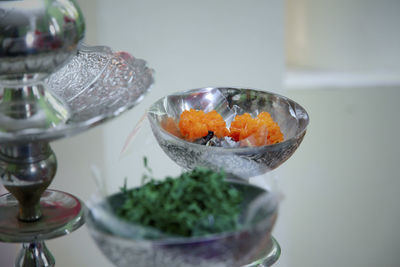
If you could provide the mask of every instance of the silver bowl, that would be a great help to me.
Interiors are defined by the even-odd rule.
[[[257,266],[261,263],[273,264],[280,256],[279,246],[270,234],[277,216],[278,203],[276,195],[258,187],[242,182],[231,181],[232,186],[241,191],[243,196],[241,220],[245,222],[239,230],[233,232],[229,232],[200,237],[170,237],[154,238],[154,233],[147,234],[148,229],[124,222],[112,213],[123,201],[122,193],[118,193],[89,206],[85,213],[86,222],[90,232],[96,243],[105,256],[116,266],[121,267],[135,266],[139,267],[180,266],[189,267],[230,266]],[[261,257],[265,258],[260,262]],[[152,239],[148,238],[152,234]]]
[[[198,166],[203,166],[216,170],[222,168],[229,174],[237,177],[248,178],[263,174],[276,168],[288,159],[295,151],[303,140],[309,121],[309,117],[305,109],[295,102],[283,96],[265,91],[241,88],[200,88],[174,94],[161,98],[150,107],[148,114],[152,130],[160,146],[167,155],[180,166],[188,170]],[[274,120],[278,123],[284,136],[284,142],[271,145],[256,147],[243,147],[231,148],[208,146],[193,143],[172,135],[161,127],[162,122],[169,116],[178,121],[181,113],[191,108],[208,112],[215,109],[222,116],[229,125],[235,115],[247,112],[254,116],[264,111],[269,112]]]

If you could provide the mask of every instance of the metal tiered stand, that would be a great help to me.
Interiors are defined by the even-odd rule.
[[[55,266],[55,261],[45,244],[45,240],[65,235],[79,228],[83,223],[83,204],[76,196],[56,190],[46,190],[56,174],[57,164],[56,157],[48,142],[84,131],[118,115],[122,112],[131,108],[141,100],[153,81],[152,70],[148,69],[143,60],[136,59],[126,53],[113,53],[108,47],[89,47],[81,44],[86,29],[81,11],[74,1],[64,0],[32,0],[28,1],[1,1],[0,6],[0,179],[10,194],[0,196],[0,241],[5,242],[24,243],[14,266],[34,267]]]
[[[133,240],[114,236],[97,225],[90,212],[78,198],[65,192],[47,189],[56,173],[57,161],[49,142],[79,133],[108,120],[133,107],[141,100],[153,82],[152,70],[147,67],[144,61],[123,52],[115,53],[105,46],[88,47],[82,44],[85,28],[83,17],[74,0],[21,0],[19,1],[0,1],[0,180],[10,193],[0,196],[0,242],[24,243],[15,263],[16,267],[46,267],[55,265],[55,261],[45,244],[45,240],[65,235],[79,228],[84,222],[84,210],[88,211],[86,219],[90,230],[102,252],[118,266],[148,266],[150,262],[158,263],[150,266],[187,266],[189,260],[193,266],[217,266],[209,263],[211,258],[217,260],[219,266],[241,266],[248,261],[240,256],[251,252],[253,260],[255,254],[266,256],[246,266],[270,266],[280,255],[279,244],[269,235],[276,217],[275,210],[269,218],[260,218],[266,227],[255,227],[235,233],[197,240],[175,241],[171,243]],[[308,122],[308,116],[305,110],[296,103],[282,96],[257,90],[234,88],[203,88],[167,96],[155,103],[150,109],[148,115],[155,136],[159,144],[169,157],[186,170],[201,165],[216,169],[223,168],[233,177],[247,178],[264,173],[277,167],[292,155],[303,139]],[[177,119],[182,110],[189,108],[219,111],[227,121],[230,114],[227,110],[256,114],[260,111],[269,111],[285,133],[285,141],[278,144],[259,147],[235,148],[210,147],[191,143],[174,136],[163,129],[162,122],[167,116]],[[264,190],[244,183],[239,186],[260,194]],[[216,251],[222,251],[221,255],[215,255]],[[257,240],[259,247],[251,240]],[[169,265],[162,262],[174,262]],[[196,264],[199,259],[203,264]]]

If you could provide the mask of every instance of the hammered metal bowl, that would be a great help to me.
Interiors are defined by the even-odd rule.
[[[142,234],[140,238],[131,233],[143,233],[143,229],[133,229],[138,227],[119,220],[113,213],[123,202],[121,193],[110,196],[95,204],[85,211],[85,219],[91,235],[102,252],[115,266],[122,267],[136,266],[141,267],[162,267],[166,266],[183,267],[215,267],[260,266],[260,261],[270,264],[274,263],[280,256],[279,246],[271,236],[271,232],[277,216],[278,202],[272,193],[260,188],[243,182],[230,181],[233,186],[242,192],[243,197],[241,218],[252,218],[237,231],[217,234],[201,237],[185,237],[153,239],[145,239]],[[105,210],[109,212],[100,216],[98,210]],[[123,232],[120,228],[126,228]],[[263,257],[263,260],[258,260]]]
[[[263,174],[276,168],[288,159],[296,150],[304,138],[309,121],[309,117],[305,109],[295,102],[283,96],[265,91],[241,88],[201,88],[173,94],[162,98],[153,104],[148,111],[148,115],[153,133],[162,149],[172,160],[185,169],[192,169],[197,166],[204,166],[215,170],[223,168],[228,174],[246,179],[255,176]],[[162,122],[169,116],[178,121],[181,113],[191,108],[208,112],[215,109],[223,117],[229,126],[235,115],[247,112],[254,116],[264,111],[269,112],[274,120],[278,123],[284,135],[284,141],[276,144],[258,147],[246,147],[228,148],[202,145],[186,141],[169,133],[161,127]]]

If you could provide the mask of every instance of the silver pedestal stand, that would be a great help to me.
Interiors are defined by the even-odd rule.
[[[53,190],[46,190],[55,176],[57,168],[57,160],[48,142],[81,132],[112,118],[131,108],[141,100],[153,81],[151,70],[147,68],[143,60],[136,59],[126,53],[113,53],[108,47],[88,47],[80,44],[84,34],[85,27],[82,13],[74,1],[46,0],[35,1],[1,1],[0,6],[0,180],[10,193],[0,197],[0,242],[24,243],[14,266],[55,266],[55,261],[45,244],[45,240],[65,235],[79,228],[83,223],[83,203],[76,197],[64,192]]]

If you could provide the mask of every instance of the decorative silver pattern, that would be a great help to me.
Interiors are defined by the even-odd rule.
[[[160,146],[167,155],[180,166],[186,169],[192,169],[197,166],[203,166],[215,169],[223,168],[227,172],[232,175],[243,178],[247,178],[263,174],[276,168],[288,159],[295,151],[303,140],[309,120],[308,114],[300,105],[285,97],[265,91],[237,88],[202,88],[174,94],[163,98],[153,104],[148,113],[148,117],[151,123],[152,130]],[[277,144],[258,147],[249,147],[229,148],[206,146],[186,141],[170,134],[161,127],[161,122],[169,116],[178,121],[181,113],[190,108],[207,111],[217,110],[229,124],[233,118],[232,114],[241,114],[245,112],[255,115],[263,111],[267,111],[279,125],[284,135],[285,140]]]
[[[134,58],[130,54],[123,52],[114,53],[107,47],[100,46],[92,47],[82,45],[79,49],[78,54],[67,64],[49,77],[46,81],[48,89],[66,105],[70,113],[70,117],[65,122],[53,127],[43,129],[35,128],[13,132],[0,132],[0,142],[21,142],[41,140],[49,141],[78,133],[116,116],[133,107],[141,101],[153,82],[153,70],[147,67],[144,60]]]
[[[152,77],[152,71],[145,66],[145,61],[134,58],[127,53],[122,52],[118,53],[113,53],[109,48],[103,47],[82,47],[75,58],[66,66],[58,72],[54,74],[49,78],[48,82],[51,89],[54,93],[63,99],[74,113],[68,122],[78,122],[92,118],[102,114],[106,114],[135,104],[142,99],[142,96],[153,82]]]
[[[255,255],[259,256],[257,247],[268,245],[271,240],[271,235],[263,235],[261,240],[255,234],[263,234],[260,232],[249,234],[249,233],[229,238],[225,240],[200,243],[187,244],[183,243],[179,244],[160,246],[148,244],[143,244],[143,242],[125,241],[114,237],[108,236],[103,233],[91,230],[92,236],[104,255],[117,267],[131,267],[133,262],[135,267],[160,267],[164,266],[185,267],[240,267],[253,261],[257,258]]]

